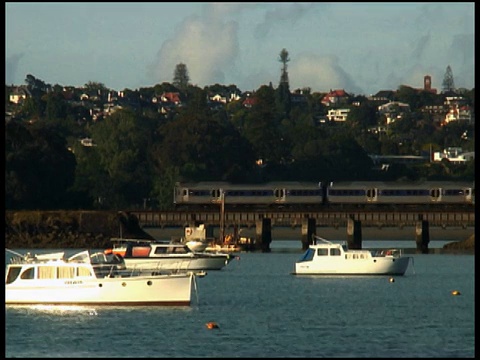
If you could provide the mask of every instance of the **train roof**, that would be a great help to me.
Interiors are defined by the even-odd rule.
[[[224,187],[230,189],[258,188],[290,187],[294,186],[316,188],[320,188],[322,183],[320,182],[313,182],[291,181],[276,181],[278,182],[259,183],[255,183],[249,184],[245,183],[239,184],[240,183],[218,182],[209,182],[187,183],[177,183],[176,185],[177,187],[200,188],[217,188]]]
[[[389,188],[416,187],[423,187],[454,188],[463,187],[470,188],[474,188],[474,182],[460,181],[396,181],[392,182],[386,181],[342,181],[338,182],[332,182],[328,184],[330,188],[353,188],[357,187],[366,188],[376,187]]]

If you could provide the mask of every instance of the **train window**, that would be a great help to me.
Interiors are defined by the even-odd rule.
[[[439,198],[440,196],[440,190],[438,189],[432,189],[430,192],[430,196],[433,198]]]
[[[183,189],[183,196],[187,196],[188,194],[188,190],[187,189]]]
[[[372,189],[368,189],[366,193],[366,194],[368,198],[372,198],[376,196],[376,191],[373,187]]]
[[[455,189],[451,189],[449,190],[445,190],[445,195],[449,196],[464,195],[464,191],[462,189],[458,189],[454,190]]]
[[[211,196],[215,198],[219,198],[220,196],[220,190],[218,189],[215,189],[211,190]]]

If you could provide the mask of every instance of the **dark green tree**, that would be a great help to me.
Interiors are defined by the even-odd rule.
[[[186,90],[190,80],[187,67],[184,63],[180,63],[176,65],[174,73],[173,82],[172,82],[174,86],[182,91]]]
[[[378,119],[376,114],[377,112],[376,108],[373,104],[363,100],[359,106],[350,106],[350,112],[348,113],[347,122],[351,127],[359,131],[363,129],[364,130],[369,128],[378,125]]]
[[[272,87],[263,85],[255,93],[256,102],[251,108],[245,119],[243,135],[248,139],[254,151],[257,155],[258,159],[262,159],[263,163],[272,166],[275,164],[282,164],[289,153],[288,147],[284,145],[284,140],[281,134],[275,114],[275,96]]]
[[[101,167],[108,177],[107,182],[109,193],[104,195],[99,194],[98,197],[105,198],[104,204],[112,208],[122,208],[141,205],[144,198],[148,198],[152,187],[149,151],[151,144],[152,124],[145,119],[137,116],[133,111],[126,109],[117,111],[103,121],[92,127],[92,139],[96,145],[95,150],[98,154]]]
[[[67,118],[68,107],[61,93],[51,92],[44,96],[46,101],[45,110],[45,120],[52,122],[56,120],[63,119]]]
[[[61,136],[55,127],[44,125],[26,128],[16,122],[10,122],[6,124],[5,141],[5,179],[6,209],[40,209],[45,210],[65,208],[68,203],[68,191],[74,182],[75,168],[76,164],[74,155],[67,148],[65,139]]]
[[[451,68],[449,64],[446,69],[446,70],[443,81],[442,82],[442,92],[445,93],[451,92],[455,91],[455,87],[454,82],[453,73]]]
[[[254,165],[255,158],[253,154],[249,143],[243,139],[231,123],[225,121],[221,122],[214,120],[210,114],[202,113],[195,113],[186,111],[179,114],[175,120],[162,125],[159,131],[160,137],[156,143],[155,151],[153,157],[155,161],[157,174],[161,174],[170,169],[178,169],[178,181],[198,181],[215,180],[236,181],[247,180]]]

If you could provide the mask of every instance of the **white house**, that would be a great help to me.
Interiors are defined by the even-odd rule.
[[[345,108],[343,109],[332,109],[328,110],[327,117],[329,120],[330,121],[334,121],[343,122],[347,120],[348,114],[350,111],[350,109]]]

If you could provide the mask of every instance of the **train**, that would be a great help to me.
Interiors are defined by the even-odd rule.
[[[475,189],[474,182],[456,181],[428,181],[406,182],[365,181],[299,182],[290,181],[288,182],[272,182],[260,184],[237,184],[222,182],[175,183],[174,191],[174,205],[176,209],[190,210],[211,208],[216,210],[220,206],[227,208],[246,208],[299,209],[340,209],[352,207],[358,208],[362,207],[366,208],[376,206],[393,207],[397,208],[411,206],[441,209],[443,207],[465,207],[474,206],[475,198]]]

